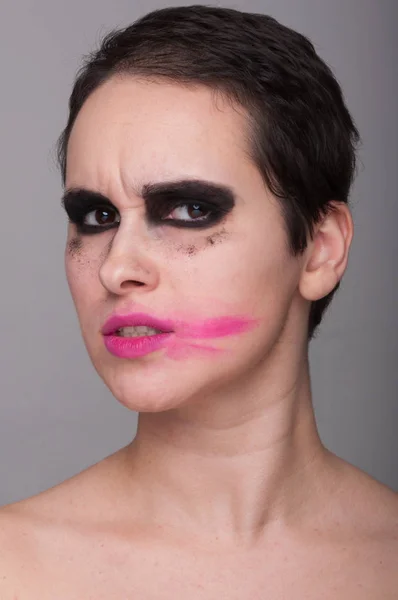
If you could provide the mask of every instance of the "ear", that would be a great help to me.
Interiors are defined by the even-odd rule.
[[[351,213],[346,203],[340,202],[332,202],[330,211],[315,228],[313,238],[309,243],[305,255],[306,257],[300,279],[299,286],[300,293],[306,300],[315,301],[324,297],[333,290],[343,275],[347,266],[349,250],[353,236],[353,222]]]

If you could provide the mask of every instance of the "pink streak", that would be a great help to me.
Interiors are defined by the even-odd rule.
[[[176,333],[180,338],[188,338],[205,339],[223,337],[242,333],[253,327],[258,321],[254,319],[250,319],[243,317],[227,317],[219,317],[208,319],[194,323],[177,322]]]

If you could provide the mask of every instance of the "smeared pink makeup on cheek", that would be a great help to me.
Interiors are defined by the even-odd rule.
[[[206,339],[226,337],[243,333],[253,328],[259,321],[254,319],[250,319],[243,317],[218,317],[201,321],[191,322],[189,323],[180,321],[176,323],[175,336],[173,340],[168,346],[166,352],[167,356],[176,360],[185,359],[197,354],[198,352],[207,355],[214,355],[227,352],[227,349],[217,348],[213,346],[195,343],[190,343],[188,339]]]
[[[176,322],[176,335],[183,339],[187,338],[204,339],[224,337],[243,333],[251,329],[258,324],[259,320],[242,317],[219,317],[193,322]]]
[[[167,357],[177,360],[181,360],[189,358],[192,356],[196,356],[199,353],[206,355],[213,355],[226,352],[226,350],[204,345],[196,344],[192,344],[180,339],[176,338],[167,345],[166,352]]]

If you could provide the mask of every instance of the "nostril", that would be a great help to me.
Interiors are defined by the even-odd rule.
[[[140,287],[145,285],[145,283],[141,281],[133,280],[126,280],[128,281],[123,281],[120,286],[122,289],[129,288],[133,286],[136,287]]]

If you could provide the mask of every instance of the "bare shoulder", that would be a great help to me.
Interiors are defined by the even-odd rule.
[[[335,475],[334,479],[335,495],[339,506],[343,507],[348,518],[352,518],[352,523],[364,533],[367,531],[369,535],[388,537],[392,539],[398,539],[398,494],[390,488],[354,466],[333,455],[332,462]]]
[[[29,565],[33,566],[35,539],[34,531],[28,518],[24,518],[24,513],[19,510],[18,502],[14,505],[9,505],[0,509],[0,596],[1,600],[13,600],[17,597],[16,595],[20,590],[23,573],[25,566]]]
[[[364,559],[363,564],[372,564],[380,576],[391,582],[398,588],[398,494],[385,485],[379,482],[361,470],[342,460],[332,455],[331,462],[333,474],[331,478],[331,497],[329,527],[331,536],[340,532],[346,546],[352,548]]]
[[[40,522],[62,520],[67,514],[69,519],[78,518],[83,512],[87,516],[89,503],[93,515],[101,500],[105,503],[108,493],[118,493],[117,468],[122,459],[124,449],[121,449],[59,483],[37,494],[22,500],[0,507],[0,528],[2,523],[7,531],[7,524],[16,526],[18,522],[22,524],[34,523],[39,524]],[[98,502],[89,502],[97,497]]]
[[[62,482],[42,492],[22,500],[0,507],[0,600],[14,600],[16,593],[24,594],[24,581],[33,589],[38,573],[42,572],[42,563],[51,561],[61,545],[73,547],[85,523],[89,533],[90,527],[90,518],[97,523],[102,510],[100,501],[94,498],[105,498],[104,488],[113,486],[106,486],[112,479],[112,466],[116,457],[115,453]],[[109,479],[105,476],[109,472]]]

